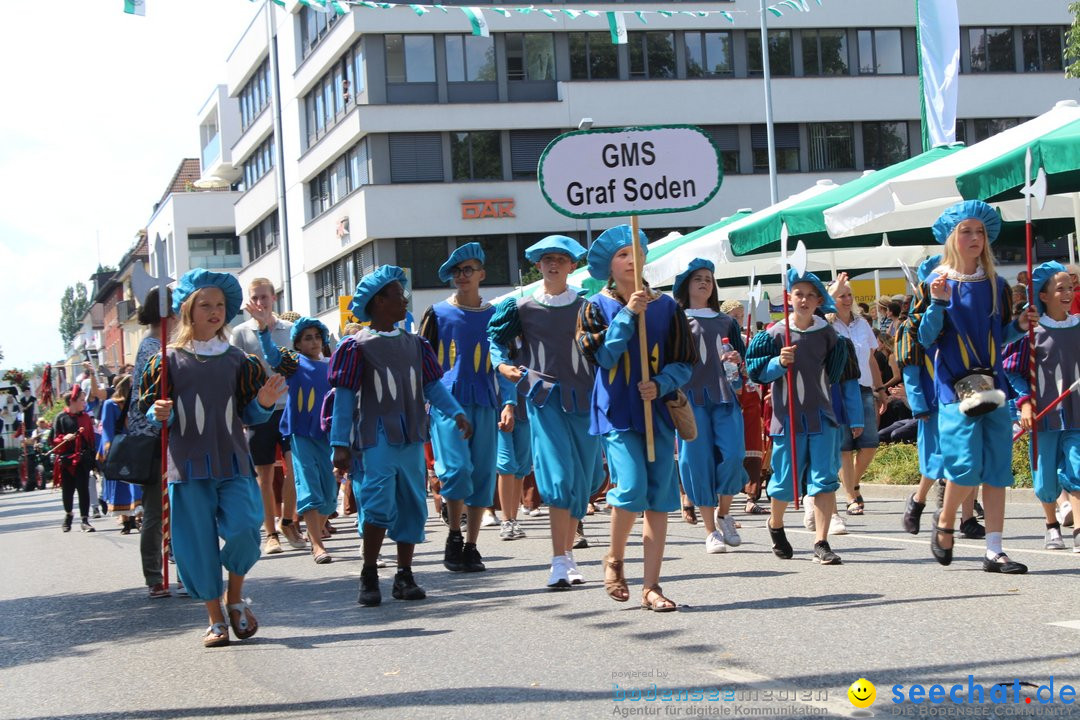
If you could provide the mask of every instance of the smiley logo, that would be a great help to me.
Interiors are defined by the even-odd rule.
[[[857,708],[866,708],[873,704],[876,699],[876,688],[872,683],[864,678],[860,678],[851,685],[848,690],[848,697],[853,706]]]

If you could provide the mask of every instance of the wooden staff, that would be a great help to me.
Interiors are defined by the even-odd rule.
[[[638,219],[636,215],[631,215],[631,227],[634,269],[635,292],[643,291],[643,280],[642,273],[644,265],[644,253],[641,246],[639,235]],[[646,333],[646,312],[644,311],[638,315],[638,332],[642,383],[650,380],[650,371],[648,345]],[[652,408],[652,401],[644,401],[644,418],[647,458],[648,462],[655,462],[655,447]]]
[[[1029,147],[1025,157],[1025,209],[1026,221],[1025,230],[1027,282],[1027,307],[1034,307],[1033,254],[1032,197],[1034,193],[1031,181],[1031,152]],[[1035,328],[1034,323],[1029,323],[1028,333],[1029,355],[1029,382],[1031,390],[1030,400],[1035,414],[1039,414],[1036,400],[1038,396],[1037,383]],[[1034,470],[1038,470],[1038,432],[1037,423],[1033,423],[1031,429],[1032,466]]]
[[[170,507],[168,495],[168,446],[169,424],[167,419],[161,429],[161,472],[162,568],[163,588],[169,589],[169,561],[171,542]],[[167,329],[170,310],[168,300],[169,293],[163,279],[158,291],[161,355],[160,353],[160,371],[158,387],[158,399],[164,400],[168,399],[167,385],[168,381],[167,346]],[[163,257],[159,256],[159,278],[165,278]]]

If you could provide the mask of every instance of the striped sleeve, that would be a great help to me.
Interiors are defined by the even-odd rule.
[[[769,381],[762,379],[768,365],[770,360],[780,355],[780,343],[767,332],[760,332],[752,338],[746,354],[746,364],[749,377],[756,383],[763,384]]]
[[[851,380],[859,380],[861,373],[854,347],[850,339],[840,336],[837,345],[829,354],[826,361],[826,368],[831,384]],[[843,358],[842,363],[836,351],[842,345]]]
[[[343,339],[331,356],[329,370],[329,382],[332,387],[342,387],[355,392],[360,392],[363,366],[363,357],[361,349],[352,335]]]
[[[587,301],[582,304],[578,317],[576,336],[578,346],[583,356],[594,365],[599,365],[596,356],[597,351],[603,346],[608,325],[599,306],[592,302]]]
[[[420,324],[419,335],[425,339],[433,348],[437,348],[439,342],[437,317],[432,306],[425,311]]]
[[[733,321],[728,334],[728,339],[734,351],[738,353],[740,357],[745,358],[746,350],[745,338],[741,329],[738,323]]]
[[[421,338],[422,346],[422,383],[425,387],[430,383],[442,378],[444,372],[432,347],[426,339]]]
[[[159,389],[161,354],[157,353],[150,357],[144,366],[140,381],[139,413],[145,414],[158,398]]]
[[[676,304],[674,317],[670,326],[665,348],[666,363],[685,363],[692,366],[700,362],[697,346],[693,341],[693,337],[689,322],[683,309]]]
[[[1028,337],[1026,334],[1018,341],[1010,344],[1005,347],[1002,352],[1002,356],[1003,370],[1007,373],[1013,373],[1020,374],[1027,378],[1029,371],[1029,361],[1030,355]]]
[[[239,372],[236,396],[237,400],[237,407],[242,409],[247,407],[255,398],[267,379],[267,375],[260,360],[256,356],[248,354]]]
[[[281,356],[279,364],[275,367],[275,371],[288,378],[295,374],[299,368],[299,354],[294,350],[278,346],[278,350]]]
[[[488,335],[491,342],[507,347],[513,347],[514,341],[522,335],[523,331],[518,311],[516,298],[508,298],[497,307],[488,325]]]

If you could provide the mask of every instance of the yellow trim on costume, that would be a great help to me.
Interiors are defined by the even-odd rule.
[[[457,345],[455,341],[451,340],[449,347],[448,364],[451,369],[454,366],[457,358]]]
[[[297,411],[298,413],[302,412],[303,408],[303,392],[301,387],[297,393]]]
[[[438,344],[437,355],[437,359],[440,366],[444,366],[444,344],[440,341]]]
[[[965,337],[957,333],[957,340],[960,351],[962,363],[965,369],[970,368],[970,360],[965,341]]]
[[[631,360],[629,352],[624,352],[623,357],[624,362],[625,382],[629,387],[631,376]]]
[[[475,347],[473,359],[474,367],[474,372],[479,374],[479,370],[482,358],[482,349],[480,344],[478,343]]]
[[[991,330],[988,334],[988,345],[990,353],[990,366],[993,367],[995,362],[996,357],[996,353],[995,344],[993,340],[993,335]]]
[[[614,365],[613,365],[609,371],[608,384],[613,385],[615,377],[618,372],[619,368],[618,362]]]
[[[310,387],[307,404],[307,411],[311,412],[314,406],[315,402],[315,398],[314,387]]]
[[[654,344],[654,345],[650,354],[650,364],[651,372],[654,376],[658,372],[659,354],[659,349],[658,344]]]

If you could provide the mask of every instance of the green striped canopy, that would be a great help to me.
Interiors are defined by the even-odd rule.
[[[1019,191],[1025,183],[1024,172],[1026,150],[1030,147],[1032,155],[1032,171],[1041,166],[1047,174],[1048,194],[1080,192],[1080,120],[1076,120],[1045,134],[1026,145],[1015,148],[956,177],[956,187],[965,199],[981,199],[993,202],[1023,197]]]

